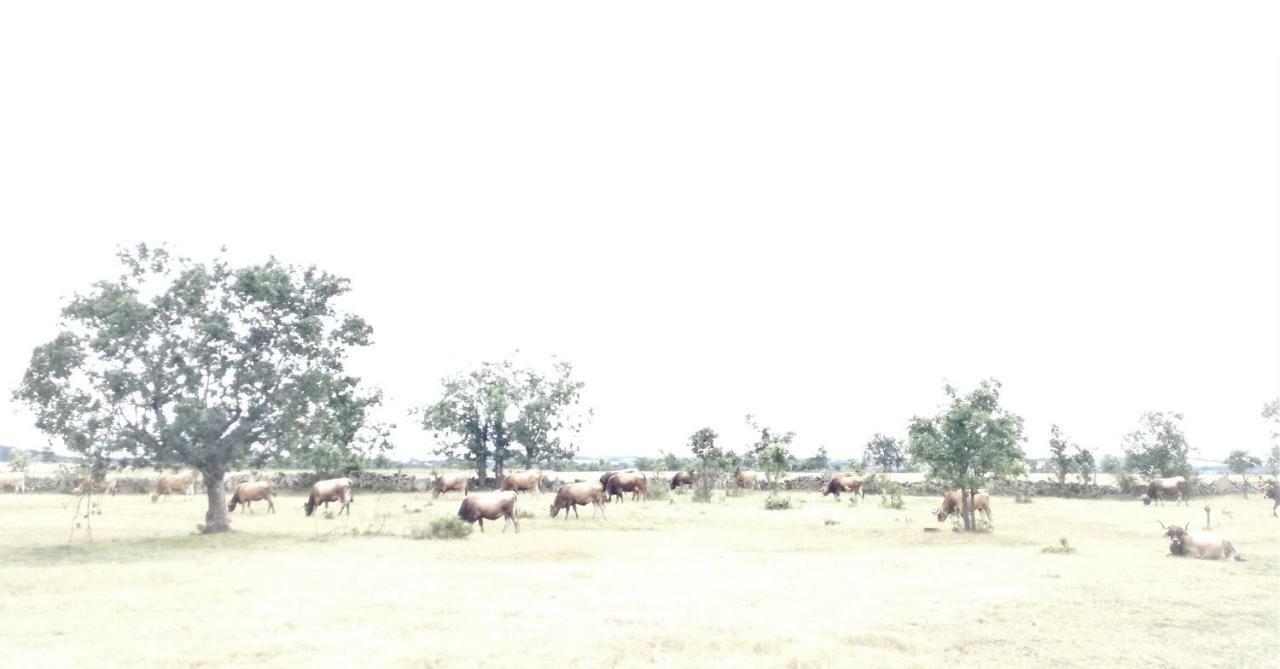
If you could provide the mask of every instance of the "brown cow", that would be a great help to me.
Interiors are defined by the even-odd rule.
[[[958,489],[947,492],[941,505],[936,511],[938,521],[943,523],[951,514],[961,514],[963,509],[962,492]],[[991,523],[990,498],[987,493],[977,493],[973,499],[974,510],[984,514],[987,521]]]
[[[836,501],[839,501],[841,492],[850,492],[856,495],[861,495],[865,500],[865,492],[863,489],[863,483],[860,477],[857,473],[838,473],[831,479],[823,493],[824,497],[829,494],[834,495]]]
[[[269,481],[259,481],[255,482],[242,482],[236,486],[228,506],[228,512],[234,512],[237,504],[243,505],[242,511],[247,508],[252,514],[251,503],[257,501],[266,501],[268,505],[268,513],[275,513],[274,509],[272,485]]]
[[[602,489],[607,488],[607,484],[609,479],[616,474],[625,473],[634,473],[639,471],[633,468],[626,468],[628,469],[608,471],[604,472],[599,479]]]
[[[108,494],[114,496],[117,492],[117,479],[107,479],[101,482],[95,483],[90,476],[83,476],[80,480],[78,486],[71,492],[78,496],[88,493],[91,489],[101,494]]]
[[[1262,488],[1262,492],[1265,498],[1274,502],[1273,507],[1273,517],[1277,516],[1276,510],[1280,505],[1280,486],[1267,482]]]
[[[432,494],[433,498],[438,497],[442,494],[452,491],[461,491],[465,498],[468,493],[469,475],[465,473],[457,473],[453,474],[443,474],[438,477],[432,490]]]
[[[172,493],[179,492],[189,497],[194,495],[195,483],[198,475],[194,470],[183,476],[172,474],[164,474],[158,479],[150,500],[155,503],[161,496],[167,500]]]
[[[1182,527],[1174,525],[1166,527],[1161,521],[1160,526],[1166,530],[1164,535],[1170,539],[1170,551],[1169,556],[1183,556],[1198,559],[1204,559],[1227,560],[1233,558],[1238,561],[1246,560],[1228,540],[1219,535],[1205,532],[1189,533],[1189,522]]]
[[[607,495],[606,501],[612,501],[615,496],[621,501],[625,492],[631,492],[633,501],[640,499],[647,499],[647,476],[642,472],[620,472],[609,478],[605,488]]]
[[[0,474],[0,492],[10,488],[16,493],[25,493],[25,473],[21,472],[7,473]]]
[[[735,481],[739,488],[755,490],[759,490],[759,477],[757,473],[753,472],[739,471],[735,473]]]
[[[515,491],[519,492],[530,491],[534,494],[540,494],[540,485],[543,475],[541,469],[536,469],[507,474],[503,479],[499,487],[499,491]]]
[[[671,490],[675,490],[680,486],[685,486],[692,487],[696,480],[696,475],[692,472],[677,472],[673,477],[671,483]]]
[[[339,515],[345,510],[350,517],[350,505],[354,498],[350,478],[342,478],[319,481],[313,485],[308,501],[304,505],[305,515],[309,517],[322,502],[327,508],[328,502],[339,502],[341,505],[338,511]]]
[[[469,523],[479,522],[481,531],[484,532],[484,520],[495,520],[500,517],[504,519],[504,534],[508,523],[514,524],[515,532],[519,534],[519,525],[516,510],[517,494],[513,491],[497,491],[499,492],[480,493],[464,498],[459,508],[458,517],[462,520]]]
[[[564,509],[567,522],[570,508],[574,511],[575,519],[579,517],[576,507],[582,505],[593,504],[593,519],[597,512],[604,517],[604,502],[602,489],[593,482],[577,482],[563,485],[557,491],[555,499],[550,508],[550,518],[556,518],[560,510]]]
[[[1141,497],[1145,507],[1153,502],[1160,504],[1162,499],[1166,497],[1174,497],[1177,502],[1181,502],[1189,506],[1189,485],[1186,479],[1181,476],[1154,479],[1149,482],[1146,493]]]

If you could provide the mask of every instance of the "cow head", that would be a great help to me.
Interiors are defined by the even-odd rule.
[[[1150,505],[1152,500],[1151,496],[1147,494],[1143,494],[1141,498],[1144,506]]]
[[[313,513],[317,505],[314,499],[308,499],[308,501],[304,503],[303,507],[305,516],[310,517]]]
[[[1189,522],[1180,528],[1178,525],[1166,526],[1160,521],[1160,526],[1166,530],[1164,535],[1170,539],[1170,553],[1173,555],[1182,555],[1185,549],[1184,547],[1188,533],[1189,527]]]
[[[554,519],[558,516],[559,507],[554,503],[550,505],[550,517]]]

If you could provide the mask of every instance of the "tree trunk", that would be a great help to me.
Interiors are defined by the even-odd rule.
[[[478,486],[483,487],[487,473],[487,458],[483,457],[476,458],[476,469],[478,480]]]
[[[974,504],[973,497],[968,489],[962,489],[962,516],[966,531],[973,531],[975,528],[973,516],[974,510]]]
[[[205,472],[204,479],[207,491],[208,506],[203,530],[203,534],[211,534],[229,531],[230,527],[225,490],[223,486],[224,473],[211,474]]]

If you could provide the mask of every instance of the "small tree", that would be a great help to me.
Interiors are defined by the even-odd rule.
[[[726,465],[725,454],[715,443],[718,436],[716,432],[710,428],[702,428],[690,436],[688,445],[693,455],[697,472],[695,483],[694,501],[709,502],[715,483],[723,472]]]
[[[9,467],[10,471],[26,473],[28,470],[29,457],[25,450],[15,448],[10,452]]]
[[[1265,404],[1261,416],[1270,423],[1273,445],[1269,452],[1266,464],[1268,473],[1274,477],[1280,477],[1280,398]]]
[[[1093,481],[1096,471],[1094,456],[1090,450],[1076,445],[1074,453],[1072,457],[1074,468],[1080,476],[1084,485],[1089,486]]]
[[[989,477],[1002,477],[1021,473],[1025,455],[1021,447],[1023,424],[1022,418],[1006,411],[999,404],[1000,382],[991,379],[982,382],[978,388],[963,396],[954,387],[947,385],[944,390],[950,402],[943,411],[931,418],[915,417],[909,423],[909,450],[913,458],[927,465],[930,478],[961,489],[963,503],[962,515],[966,530],[976,530],[972,498]]]
[[[760,452],[759,463],[765,471],[767,481],[770,487],[770,496],[776,496],[779,484],[784,478],[787,472],[790,471],[793,458],[786,445],[780,442],[774,442],[766,447]]]
[[[877,432],[867,443],[864,449],[863,463],[872,462],[882,471],[893,472],[901,469],[905,458],[902,444],[896,439]]]
[[[1245,497],[1247,497],[1248,487],[1246,475],[1249,471],[1262,465],[1261,459],[1243,450],[1232,450],[1226,458],[1226,464],[1230,472],[1241,475],[1243,485],[1241,486]]]
[[[1169,477],[1181,475],[1190,478],[1193,472],[1188,455],[1194,451],[1187,443],[1181,424],[1183,417],[1180,413],[1147,412],[1142,415],[1139,429],[1126,435],[1124,439],[1125,465],[1126,469],[1148,477]]]
[[[1060,485],[1065,483],[1067,475],[1073,470],[1074,460],[1068,451],[1073,446],[1063,434],[1058,424],[1053,424],[1050,429],[1049,447],[1050,455],[1049,461]]]
[[[48,463],[53,463],[57,461],[57,457],[51,446],[47,445],[41,450],[40,456],[41,462]]]
[[[823,471],[829,468],[830,464],[830,460],[828,452],[824,445],[817,448],[815,455],[805,460],[803,464],[800,468],[807,471]]]
[[[765,466],[760,461],[763,451],[772,444],[777,443],[789,447],[797,434],[793,431],[782,431],[759,423],[754,415],[746,414],[745,421],[748,429],[757,436],[754,442],[749,443],[741,460],[749,466]]]

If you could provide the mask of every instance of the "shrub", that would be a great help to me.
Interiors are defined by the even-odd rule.
[[[829,526],[836,525],[840,524],[840,521],[833,519],[825,519],[824,521],[824,525]]]
[[[905,503],[901,494],[901,485],[894,482],[889,482],[885,487],[881,494],[880,505],[885,508],[900,510],[905,509]]]
[[[533,519],[535,515],[531,512],[523,509],[518,509],[515,515],[517,519]]]
[[[785,510],[791,508],[791,501],[789,497],[775,496],[772,495],[767,497],[764,505],[766,510]]]
[[[472,533],[472,526],[458,518],[447,517],[433,520],[427,525],[416,525],[411,528],[410,537],[416,540],[448,540],[465,539]]]
[[[667,500],[670,495],[669,482],[662,482],[662,485],[651,485],[646,492],[647,499],[657,501]]]

